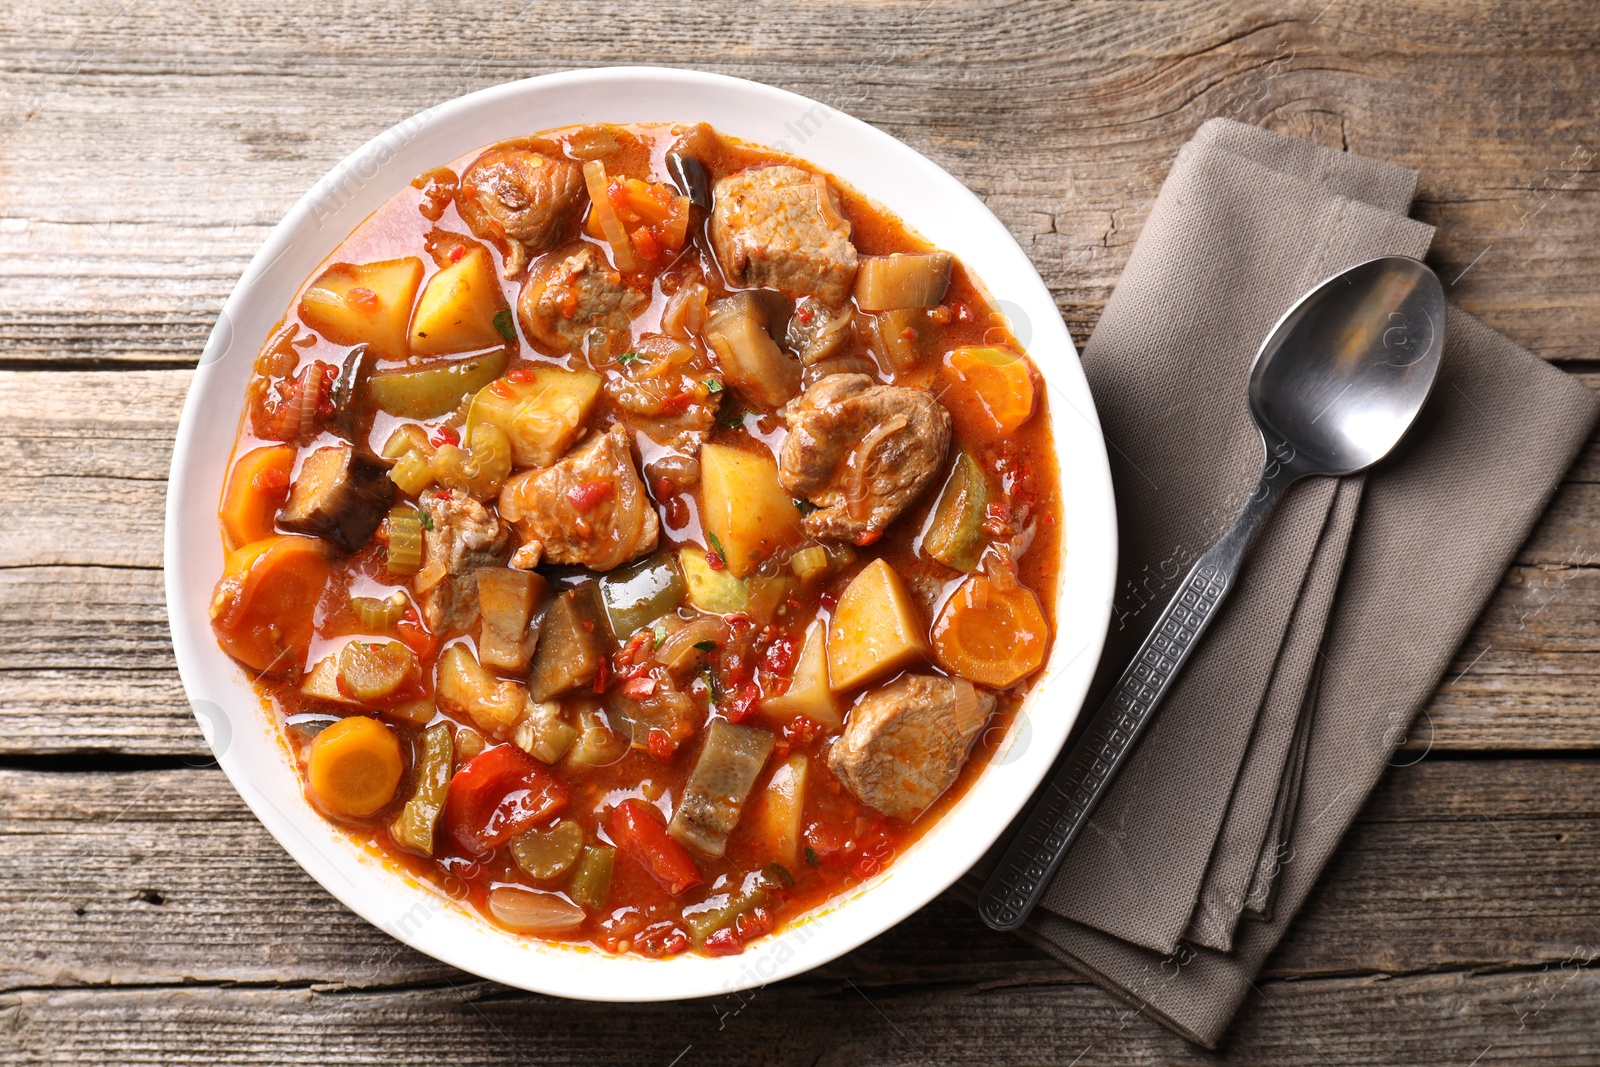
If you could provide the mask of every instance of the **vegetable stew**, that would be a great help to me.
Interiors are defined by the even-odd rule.
[[[357,228],[304,286],[257,358],[219,517],[227,558],[210,610],[219,645],[251,672],[298,757],[308,800],[334,822],[509,931],[652,956],[731,953],[884,869],[958,798],[991,754],[1050,650],[1061,510],[1045,392],[1037,371],[963,264],[912,234],[893,216],[802,161],[695,126],[590,126],[560,129],[492,146],[424,174]]]

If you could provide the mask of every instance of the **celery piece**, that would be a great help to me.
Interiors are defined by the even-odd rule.
[[[386,566],[391,573],[397,575],[407,575],[416,573],[420,566],[423,550],[423,531],[421,513],[412,505],[398,505],[390,510],[388,517],[388,530],[389,536],[386,552]],[[401,614],[405,611],[402,605]]]
[[[440,723],[424,732],[422,751],[416,771],[414,792],[389,828],[391,839],[400,847],[429,856],[433,854],[434,831],[445,801],[452,771],[453,747],[450,724]]]
[[[578,859],[584,846],[584,833],[582,827],[574,820],[560,820],[551,828],[529,830],[517,835],[511,842],[512,854],[518,866],[531,877],[541,880],[553,879],[567,872]]]
[[[587,908],[597,908],[603,905],[609,892],[615,857],[614,849],[603,846],[589,846],[584,849],[568,886],[567,893],[573,901]]]

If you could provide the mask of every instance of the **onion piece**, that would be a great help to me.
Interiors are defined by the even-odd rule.
[[[709,297],[707,287],[698,280],[679,287],[668,299],[662,312],[661,327],[665,333],[680,340],[689,341],[702,334],[706,324],[706,308]]]
[[[904,414],[897,414],[873,427],[852,449],[845,462],[848,478],[845,495],[847,514],[854,520],[860,521],[867,514],[862,506],[866,501],[869,487],[868,470],[872,461],[872,454],[882,442],[908,425],[908,420]]]
[[[535,891],[503,884],[491,890],[488,895],[488,905],[495,918],[505,926],[517,932],[537,934],[555,933],[569,930],[579,925],[586,917],[585,910],[560,895]]]
[[[612,252],[616,267],[623,272],[631,272],[637,269],[631,242],[609,198],[608,180],[604,164],[598,160],[589,160],[582,165],[587,188],[591,201],[591,210]]]
[[[955,690],[951,715],[956,733],[964,737],[975,737],[987,721],[988,715],[982,711],[975,686],[969,680],[957,676],[951,678]]]
[[[726,643],[728,636],[728,627],[723,617],[715,615],[700,615],[668,635],[654,654],[656,660],[675,673],[681,673],[685,666],[693,664],[697,644],[709,641],[721,646]]]
[[[839,214],[835,206],[832,192],[826,178],[820,174],[813,174],[811,178],[812,184],[817,188],[820,209],[830,228],[839,228],[847,226],[847,222]]]

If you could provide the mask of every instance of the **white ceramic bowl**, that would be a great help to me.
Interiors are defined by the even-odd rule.
[[[1049,293],[1015,240],[977,198],[938,166],[886,134],[813,100],[763,85],[718,75],[638,66],[575,71],[501,85],[438,105],[390,129],[344,159],[290,211],[246,270],[227,302],[191,386],[179,428],[170,477],[165,546],[166,590],[177,663],[189,698],[222,768],[263,824],[306,871],[344,904],[400,940],[446,963],[508,985],[564,997],[613,1001],[667,1000],[727,993],[804,972],[852,949],[912,914],[968,870],[1020,809],[1056,757],[1080,708],[1106,633],[1115,575],[1115,522],[1111,482],[1098,420],[1072,343]],[[215,514],[254,356],[300,285],[353,228],[416,175],[484,144],[549,128],[598,122],[707,122],[736,137],[786,150],[828,171],[890,209],[937,246],[954,252],[998,300],[1047,381],[1059,460],[1065,531],[1053,657],[993,761],[957,805],[880,875],[737,955],[652,960],[516,938],[366,852],[307,805],[288,749],[239,667],[218,649],[208,625],[207,604],[224,562]]]

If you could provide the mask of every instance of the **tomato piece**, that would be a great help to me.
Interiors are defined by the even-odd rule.
[[[745,946],[739,939],[734,927],[729,926],[718,930],[709,935],[702,944],[707,956],[718,957],[741,954]]]
[[[512,745],[501,745],[485,750],[462,766],[451,779],[442,818],[454,841],[469,855],[481,856],[508,842],[512,837],[562,810],[568,802],[568,787],[535,760]]]
[[[681,953],[689,947],[690,942],[687,934],[674,923],[669,920],[664,920],[653,924],[640,931],[635,939],[635,944],[640,953],[651,958],[660,958]]]
[[[755,682],[748,682],[740,687],[733,697],[718,709],[731,722],[736,724],[742,722],[754,714],[756,704],[762,696],[760,688]]]
[[[567,493],[569,501],[580,514],[587,513],[598,504],[611,497],[615,488],[614,484],[607,480],[592,480],[578,484]]]
[[[607,820],[607,830],[616,846],[636,861],[656,880],[669,895],[676,896],[701,883],[702,876],[686,848],[670,836],[652,808],[639,800],[629,798],[612,809]]]

